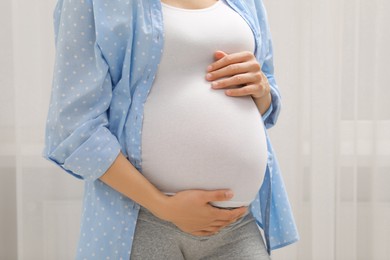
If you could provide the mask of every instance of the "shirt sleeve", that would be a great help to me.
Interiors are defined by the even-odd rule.
[[[112,84],[108,65],[96,40],[96,34],[94,20],[92,0],[58,0],[53,12],[55,40],[55,61],[49,108],[48,111],[45,132],[45,145],[42,156],[76,177],[88,181],[94,181],[106,172],[120,152],[120,145],[117,139],[108,128],[108,111],[112,95]]]
[[[255,1],[259,23],[260,25],[262,42],[261,55],[263,59],[262,68],[263,73],[267,78],[270,85],[271,105],[268,110],[264,113],[262,117],[264,124],[267,129],[273,127],[276,123],[280,113],[281,107],[281,98],[280,91],[274,76],[273,48],[273,46],[267,14],[263,1],[259,0],[260,1]]]

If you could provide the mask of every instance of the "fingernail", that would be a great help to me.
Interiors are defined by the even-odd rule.
[[[233,196],[233,192],[231,191],[227,191],[226,193],[225,191],[225,196],[228,198],[232,198]]]
[[[212,76],[209,72],[206,76],[207,79],[210,79]]]
[[[207,68],[207,71],[209,71],[213,68],[212,67],[210,64]]]

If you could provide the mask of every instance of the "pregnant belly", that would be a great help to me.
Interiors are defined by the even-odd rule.
[[[267,146],[263,123],[259,112],[254,102],[250,96],[238,97],[230,97],[224,94],[224,90],[212,90],[209,83],[205,81],[200,83],[184,82],[177,82],[168,92],[158,86],[153,86],[144,106],[144,111],[142,135],[142,174],[161,191],[168,194],[173,194],[181,190],[194,189],[204,189],[209,190],[229,188],[233,190],[235,196],[229,201],[212,203],[220,207],[236,207],[250,204],[254,199],[262,183],[266,167],[267,157]]]

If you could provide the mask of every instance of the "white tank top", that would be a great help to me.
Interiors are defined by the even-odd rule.
[[[267,147],[263,122],[260,114],[251,96],[233,97],[225,95],[224,90],[211,89],[211,83],[205,80],[206,69],[214,60],[213,55],[216,50],[221,50],[227,53],[246,51],[254,52],[254,38],[251,29],[242,17],[220,0],[211,6],[203,9],[182,9],[162,3],[164,24],[165,40],[161,62],[155,80],[144,107],[142,138],[142,174],[160,190],[169,195],[182,190],[193,189],[202,189],[211,190],[223,188],[231,188],[235,195],[230,201],[211,203],[220,207],[236,207],[250,204],[254,200],[263,180],[267,158]]]

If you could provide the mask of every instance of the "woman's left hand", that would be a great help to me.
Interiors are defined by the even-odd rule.
[[[216,51],[214,55],[216,61],[208,66],[207,71],[206,78],[208,81],[212,81],[212,88],[217,89],[230,88],[230,89],[225,90],[225,94],[229,96],[245,96],[250,95],[255,99],[260,99],[270,94],[270,86],[266,77],[261,70],[261,67],[253,53],[247,51],[229,54],[227,54],[221,51]]]

